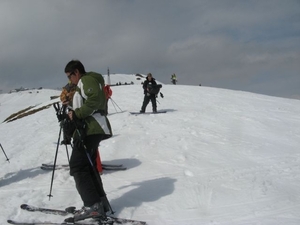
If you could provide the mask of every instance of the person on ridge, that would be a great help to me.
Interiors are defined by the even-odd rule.
[[[157,84],[154,78],[153,78],[151,73],[149,73],[148,72],[147,77],[143,84],[144,96],[144,98],[143,103],[141,108],[140,113],[145,113],[146,108],[149,102],[151,101],[152,105],[152,110],[155,114],[157,112],[156,95],[156,94],[152,92],[153,88],[157,86]]]
[[[175,73],[171,75],[171,80],[174,85],[176,85],[177,81],[177,77],[176,77]]]
[[[93,72],[86,72],[82,63],[78,60],[71,60],[66,66],[64,72],[71,83],[77,85],[76,90],[72,102],[74,108],[67,113],[71,121],[73,121],[76,127],[73,137],[73,150],[70,159],[70,175],[74,177],[76,188],[83,202],[83,206],[82,209],[76,212],[73,219],[75,222],[89,218],[96,218],[100,220],[106,220],[106,212],[110,211],[110,206],[104,190],[101,178],[95,167],[96,163],[96,153],[100,142],[112,136],[111,126],[108,119],[105,114],[106,110],[106,100],[104,90],[104,80],[101,74]]]

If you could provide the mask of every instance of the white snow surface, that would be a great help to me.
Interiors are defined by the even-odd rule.
[[[172,85],[163,85],[161,90],[165,97],[158,97],[158,110],[167,110],[164,114],[131,115],[130,111],[139,111],[143,100],[143,92],[140,85],[112,86],[113,94],[112,99],[109,103],[109,117],[113,130],[114,136],[99,145],[102,163],[121,164],[129,168],[125,171],[104,171],[102,178],[108,199],[116,212],[115,216],[146,221],[150,225],[219,225],[262,225],[300,224],[300,101],[256,94],[208,87]],[[65,217],[22,211],[19,206],[24,203],[42,207],[61,209],[71,206],[81,207],[82,203],[68,170],[55,170],[52,192],[53,197],[49,200],[52,171],[44,171],[40,169],[41,163],[53,163],[55,156],[60,127],[53,106],[36,113],[11,122],[0,124],[0,141],[9,159],[8,163],[1,149],[0,192],[1,209],[0,214],[0,224],[6,224],[7,219],[27,221],[44,221],[61,222]],[[0,95],[0,122],[4,121],[8,116],[30,106],[38,107],[52,103],[58,100],[50,100],[50,96],[59,95],[61,91],[44,89],[27,91]],[[65,146],[58,146],[57,164],[64,164],[68,162]],[[147,106],[147,111],[151,111],[151,103]]]

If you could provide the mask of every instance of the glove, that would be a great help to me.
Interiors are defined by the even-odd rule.
[[[78,150],[84,149],[84,142],[79,139],[73,139],[73,147]]]
[[[64,134],[69,137],[72,137],[76,128],[74,123],[75,122],[71,121],[68,117],[62,121],[61,120],[61,124],[63,128]]]
[[[64,104],[61,108],[59,104],[60,103],[54,103],[53,105],[56,111],[56,115],[58,119],[59,123],[60,122],[68,117],[66,113],[66,107]]]
[[[164,98],[164,96],[160,91],[160,94],[161,98]]]
[[[84,149],[84,140],[86,135],[85,130],[81,129],[78,129],[78,127],[75,131],[73,139],[73,144],[75,148],[79,150]]]
[[[83,149],[84,147],[84,142],[86,135],[86,124],[84,120],[77,119],[76,115],[73,119],[76,128],[74,133],[73,140],[74,146],[78,149]],[[73,114],[75,115],[75,113]]]

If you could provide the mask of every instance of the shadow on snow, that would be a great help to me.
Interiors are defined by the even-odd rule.
[[[116,210],[116,215],[118,215],[122,210],[126,208],[131,207],[135,208],[141,205],[145,202],[152,202],[156,201],[164,196],[171,195],[174,191],[174,184],[177,180],[172,178],[166,177],[156,179],[133,183],[132,184],[120,187],[119,189],[127,189],[125,188],[132,189],[120,196],[119,198],[110,200],[110,202],[114,210]]]
[[[18,182],[25,179],[30,178],[36,177],[37,176],[41,174],[45,174],[47,172],[42,170],[41,171],[40,167],[35,167],[37,168],[32,168],[24,170],[19,170],[18,172],[14,172],[6,174],[5,176],[0,179],[0,187],[1,187],[12,184],[13,183]]]

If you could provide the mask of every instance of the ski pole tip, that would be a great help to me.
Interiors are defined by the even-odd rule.
[[[50,198],[54,196],[50,194],[46,196],[50,197],[49,198],[49,201],[52,199]]]

